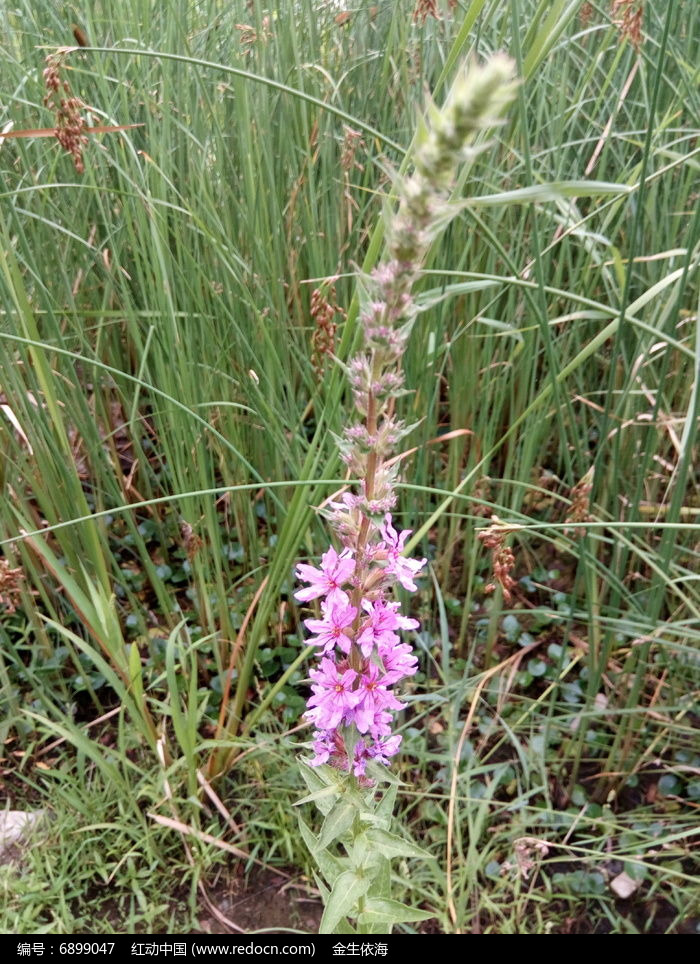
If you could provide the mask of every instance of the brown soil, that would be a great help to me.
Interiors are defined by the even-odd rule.
[[[237,932],[225,923],[231,922],[244,933],[265,930],[271,933],[282,933],[292,931],[317,934],[323,909],[314,889],[298,879],[278,875],[273,872],[259,870],[251,874],[247,881],[235,879],[218,883],[215,889],[210,889],[207,895],[212,909],[205,910],[200,919],[201,931],[207,933],[226,933]]]

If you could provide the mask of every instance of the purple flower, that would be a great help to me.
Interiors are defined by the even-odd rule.
[[[398,535],[392,524],[392,515],[388,513],[384,517],[385,521],[380,527],[383,543],[382,548],[386,554],[386,571],[392,574],[407,591],[415,591],[417,587],[413,580],[426,563],[426,559],[418,560],[405,558],[401,555],[403,551],[406,539],[410,535],[412,530],[402,530]]]
[[[323,655],[330,653],[337,644],[344,653],[348,653],[352,644],[352,639],[343,632],[354,620],[357,612],[356,608],[346,603],[329,602],[321,604],[323,616],[322,620],[314,619],[304,619],[304,625],[316,635],[306,641],[310,644],[323,646]]]
[[[360,733],[366,733],[374,723],[376,716],[389,709],[400,710],[404,705],[393,694],[388,687],[394,680],[381,673],[380,669],[373,663],[369,663],[362,675],[356,692],[361,693],[361,701],[352,709],[354,721]]]
[[[353,772],[356,777],[363,778],[365,775],[365,770],[368,759],[368,753],[366,745],[363,741],[358,741],[355,747],[354,754]]]
[[[369,657],[374,646],[379,649],[393,646],[400,643],[400,638],[393,630],[413,630],[419,628],[419,622],[414,619],[402,616],[399,611],[400,603],[396,602],[388,602],[381,598],[374,602],[363,600],[362,607],[368,613],[368,617],[362,625],[360,634],[357,641],[360,646],[365,657]]]
[[[294,595],[297,600],[305,602],[325,595],[329,604],[338,603],[347,605],[349,601],[348,595],[340,587],[349,581],[353,574],[355,567],[351,549],[345,549],[339,554],[331,547],[322,557],[320,569],[306,564],[298,564],[296,571],[296,576],[303,581],[310,583],[310,587],[298,591]]]
[[[380,735],[372,733],[369,745],[366,737],[358,739],[354,749],[353,773],[363,780],[367,762],[372,759],[386,766],[390,758],[398,752],[402,739],[401,735],[390,735],[390,727],[386,726]],[[343,737],[339,729],[329,731],[315,731],[313,739],[313,747],[315,755],[309,762],[313,767],[328,763],[335,768],[345,772],[351,770]],[[360,785],[372,785],[369,780]],[[385,714],[388,718],[391,714]]]
[[[372,740],[378,741],[391,734],[392,714],[383,710],[375,714],[373,722],[369,730],[369,734]]]
[[[419,622],[400,613],[400,603],[386,597],[388,583],[394,579],[410,590],[415,590],[414,578],[426,562],[407,559],[402,555],[410,530],[395,531],[390,512],[386,512],[382,526],[368,519],[364,502],[349,494],[344,494],[341,502],[330,505],[345,541],[350,544],[340,553],[331,547],[322,557],[320,568],[299,563],[295,574],[309,585],[294,594],[302,603],[321,597],[321,618],[304,619],[304,624],[313,635],[308,642],[321,648],[320,666],[310,672],[312,694],[307,703],[306,719],[314,725],[312,766],[328,765],[346,772],[352,770],[363,785],[372,785],[365,775],[366,763],[373,759],[384,765],[398,750],[402,738],[392,735],[392,714],[405,706],[393,693],[393,684],[417,671],[417,661],[409,645],[402,643],[398,632],[417,630]],[[362,620],[358,621],[358,607],[350,604],[349,593],[342,588],[349,583],[362,587]],[[355,725],[358,734],[350,760],[346,748],[347,727]],[[367,525],[362,554],[355,559],[354,543],[362,525]],[[356,620],[360,623],[358,632],[352,628]]]
[[[402,735],[394,735],[385,740],[379,740],[375,741],[374,745],[369,747],[367,751],[369,756],[373,758],[381,764],[387,766],[389,762],[389,758],[393,756],[398,752],[402,739]]]
[[[400,642],[399,636],[393,631],[400,626],[395,607],[399,604],[386,603],[382,598],[374,602],[363,600],[362,607],[368,614],[368,618],[363,623],[357,641],[365,658],[369,658],[374,647],[385,646],[391,646]]]
[[[385,740],[376,740],[368,746],[364,741],[360,741],[356,744],[353,771],[356,777],[364,777],[367,763],[371,758],[382,764],[388,766],[389,758],[398,752],[402,739],[401,735],[394,735]]]
[[[313,748],[315,754],[314,758],[310,761],[310,765],[314,766],[318,766],[327,762],[334,749],[334,742],[331,733],[324,731],[317,731],[314,733]]]
[[[321,660],[320,668],[309,672],[314,682],[312,689],[313,694],[307,704],[311,708],[305,716],[321,730],[334,730],[345,717],[352,718],[353,710],[364,694],[351,688],[358,674],[349,667],[340,672],[340,667],[326,657]]]
[[[415,674],[417,670],[417,659],[413,654],[412,648],[407,644],[401,643],[393,646],[380,647],[379,655],[387,675],[394,681]]]

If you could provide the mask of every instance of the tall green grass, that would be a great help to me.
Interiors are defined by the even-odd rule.
[[[265,676],[260,654],[299,629],[290,582],[293,563],[322,545],[321,522],[313,511],[344,482],[333,438],[345,419],[343,373],[329,365],[321,378],[313,367],[310,292],[331,276],[348,317],[338,331],[337,355],[348,358],[356,331],[354,264],[370,269],[382,252],[377,212],[392,187],[387,170],[409,162],[416,112],[426,87],[439,93],[459,59],[505,48],[517,59],[523,80],[514,116],[470,166],[464,210],[432,253],[419,317],[405,361],[409,387],[403,415],[417,424],[407,445],[400,521],[415,529],[434,574],[423,595],[425,678],[417,693],[406,767],[425,798],[406,813],[437,847],[453,847],[453,877],[425,882],[448,928],[471,926],[491,851],[501,860],[509,831],[483,846],[501,811],[493,767],[515,760],[520,830],[530,833],[529,799],[551,812],[582,783],[596,806],[615,807],[648,767],[674,767],[692,739],[698,662],[698,260],[698,7],[692,2],[646,4],[641,50],[622,39],[602,3],[584,20],[579,1],[480,0],[459,4],[454,18],[414,25],[410,1],[357,4],[343,25],[332,3],[130,2],[114,7],[98,2],[79,14],[93,47],[67,55],[64,74],[100,124],[142,124],[127,133],[90,137],[82,177],[51,138],[0,141],[0,388],[3,395],[0,530],[3,552],[25,570],[20,613],[1,622],[0,691],[7,710],[2,732],[36,743],[50,727],[77,742],[74,676],[85,677],[81,713],[102,713],[112,701],[93,676],[107,678],[158,767],[158,745],[184,798],[197,792],[196,767],[222,776],[249,740],[280,729],[274,710],[305,669],[302,657],[288,658],[282,680]],[[47,51],[71,43],[73,8],[21,1],[0,11],[5,83],[0,125],[51,127],[40,76]],[[521,587],[510,609],[483,594],[488,562],[475,535],[492,513],[520,527],[514,537]],[[509,674],[525,671],[530,652],[476,690],[489,653],[493,665],[517,652],[517,632],[529,632],[551,673],[543,686]],[[594,467],[591,520],[582,539],[565,522],[573,488]],[[468,702],[476,692],[481,733],[465,763],[457,754]],[[584,856],[604,847],[600,818],[583,815]],[[362,135],[355,167],[341,169],[346,125]],[[227,685],[231,700],[212,739],[204,720]],[[525,192],[517,204],[498,197],[506,191],[580,181],[579,189]],[[463,782],[485,781],[490,796],[474,803]],[[608,194],[585,189],[591,179],[612,185]],[[497,887],[492,919],[503,912]],[[249,45],[241,23],[258,34]]]

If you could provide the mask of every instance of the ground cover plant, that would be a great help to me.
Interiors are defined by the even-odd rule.
[[[414,169],[426,92],[442,105],[463,64],[505,50],[519,79],[505,124],[482,135],[449,191],[457,213],[429,244],[415,288],[416,319],[401,354],[406,393],[395,399],[396,414],[411,430],[396,446],[397,502],[383,540],[409,529],[400,559],[427,560],[409,608],[417,671],[401,683],[400,747],[391,762],[394,824],[407,844],[391,866],[391,897],[420,913],[393,929],[421,933],[675,933],[697,931],[699,554],[698,403],[698,7],[693,3],[472,0],[468,3],[146,2],[80,8],[22,1],[2,10],[3,94],[0,121],[0,137],[0,483],[0,791],[9,810],[44,810],[34,846],[0,869],[2,927],[21,934],[319,928],[321,885],[298,824],[316,825],[297,757],[310,758],[311,728],[303,716],[318,652],[303,625],[310,616],[294,568],[313,566],[329,547],[325,510],[360,478],[335,447],[353,413],[344,369],[362,345],[361,277],[385,261],[402,181]],[[276,895],[264,914],[250,895]]]

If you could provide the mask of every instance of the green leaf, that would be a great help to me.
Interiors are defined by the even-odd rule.
[[[584,181],[565,181],[531,186],[495,194],[472,198],[462,203],[466,206],[477,207],[514,203],[528,203],[554,200],[561,197],[592,197],[600,195],[618,194],[623,195],[630,193],[632,189],[627,185],[607,182],[582,180]]]
[[[321,896],[322,901],[325,907],[328,901],[331,893],[317,873],[313,871],[314,880]]]
[[[398,791],[398,784],[391,784],[387,789],[376,806],[375,814],[384,829],[388,829],[391,824],[396,799]]]
[[[300,755],[296,757],[300,767],[300,772],[303,779],[310,791],[323,787],[334,785],[337,786],[337,782],[333,777],[333,771],[325,766],[315,767],[311,767],[305,758]]]
[[[322,849],[327,847],[331,842],[344,834],[352,825],[358,811],[353,802],[343,798],[336,803],[325,819],[318,840],[318,847]]]
[[[672,774],[665,774],[658,780],[658,788],[660,792],[666,795],[669,794],[677,794],[680,788],[680,783],[677,777]]]
[[[137,642],[132,642],[129,653],[129,675],[132,694],[137,703],[140,703],[144,697],[141,660]]]
[[[517,617],[512,614],[507,614],[502,621],[502,627],[507,640],[510,642],[517,640],[522,628]]]
[[[320,934],[333,933],[340,922],[346,915],[357,917],[358,909],[356,905],[359,899],[365,895],[371,883],[370,878],[358,874],[354,871],[347,871],[339,876],[334,885],[327,901],[319,929]]]
[[[366,768],[366,775],[379,783],[386,783],[393,784],[397,786],[404,786],[405,782],[401,780],[385,767],[373,760],[367,763]]]
[[[368,865],[376,854],[370,854],[370,841],[365,833],[359,833],[353,840],[349,853],[352,866],[363,869],[373,880],[376,875],[372,871]]]
[[[424,859],[434,859],[434,855],[403,838],[378,828],[368,830],[366,836],[384,856],[390,859],[396,857],[412,857]]]
[[[431,289],[416,296],[416,302],[420,311],[430,310],[446,299],[469,293],[494,287],[502,287],[502,283],[495,280],[487,279],[483,280],[462,282],[448,285],[444,287]]]
[[[318,848],[318,839],[299,813],[297,816],[300,829],[304,842],[308,850],[313,854]]]
[[[696,800],[700,799],[700,780],[695,780],[688,783],[687,790],[687,794],[690,799]]]
[[[421,921],[433,918],[435,914],[430,912],[411,908],[395,900],[383,898],[369,898],[366,902],[361,915],[358,919],[358,923],[373,925],[380,923],[385,923],[391,925],[396,923]]]
[[[170,707],[174,730],[179,744],[187,760],[188,766],[191,773],[194,763],[194,745],[196,738],[196,733],[191,733],[187,725],[185,716],[182,711],[180,699],[175,659],[178,647],[177,637],[185,622],[183,618],[169,635],[166,648],[166,675],[169,689]]]
[[[375,872],[373,876],[373,882],[368,893],[368,898],[381,900],[390,899],[391,891],[391,868],[389,859],[375,853]],[[376,921],[365,925],[366,929],[371,933],[382,933],[385,929],[385,925],[380,921]]]
[[[539,677],[544,675],[547,669],[547,663],[542,660],[532,659],[528,661],[527,668],[529,673],[534,677]]]
[[[333,797],[340,795],[340,788],[334,772],[330,768],[322,767],[314,768],[310,767],[304,758],[300,756],[296,758],[299,764],[299,771],[310,793],[294,803],[295,807],[307,802],[314,802],[324,816],[329,813],[333,805]]]
[[[328,853],[328,851],[319,847],[318,840],[300,815],[298,815],[298,820],[301,834],[305,844],[309,851],[313,856],[321,872],[332,887],[341,872],[343,872],[343,862],[337,858]]]
[[[294,802],[293,806],[299,806],[305,803],[311,802],[315,802],[324,815],[330,812],[332,805],[332,797],[338,796],[340,791],[335,787],[326,787],[317,790]]]

